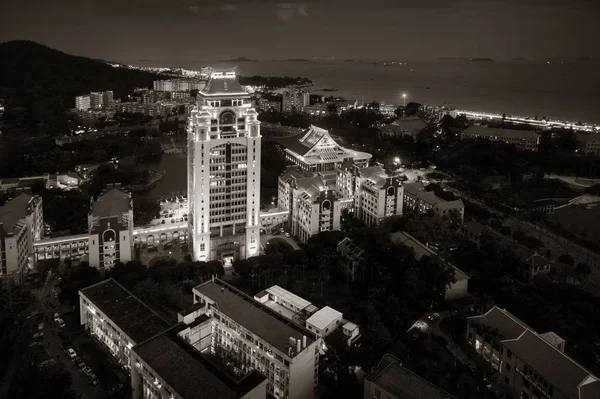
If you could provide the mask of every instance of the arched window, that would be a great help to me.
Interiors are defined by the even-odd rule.
[[[109,230],[104,231],[103,236],[103,242],[117,241],[116,240],[116,234],[114,230],[111,229]]]
[[[233,112],[229,111],[224,111],[220,116],[220,124],[223,125],[233,125],[235,122],[235,115]]]
[[[325,211],[329,211],[331,208],[331,202],[328,200],[326,200],[322,202],[322,210]]]
[[[387,195],[389,196],[393,196],[395,193],[395,188],[393,187],[389,187],[387,190]]]

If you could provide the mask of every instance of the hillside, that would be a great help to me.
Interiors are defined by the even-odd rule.
[[[113,90],[115,98],[127,95],[137,86],[151,87],[153,80],[161,75],[138,70],[112,67],[102,61],[67,54],[31,41],[9,41],[0,44],[0,96],[6,103],[5,123],[9,124],[16,122],[21,126],[27,125],[33,131],[40,130],[31,126],[43,122],[52,132],[64,126],[63,115],[66,109],[74,107],[74,97],[92,91]]]

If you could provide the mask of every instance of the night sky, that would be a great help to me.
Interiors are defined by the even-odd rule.
[[[600,47],[596,25],[600,15],[600,9],[595,0],[361,0],[306,0],[299,2],[268,0],[217,1],[213,0],[15,0],[3,5],[0,41],[19,39],[33,40],[69,53],[124,62],[174,60],[208,60],[244,56],[256,59],[301,57],[433,59],[440,57],[491,57],[499,59],[522,57],[533,59],[578,56],[600,57]]]

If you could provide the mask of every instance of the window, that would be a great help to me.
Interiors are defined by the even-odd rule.
[[[506,363],[505,362],[505,367],[506,371],[510,371],[511,367],[510,364]]]

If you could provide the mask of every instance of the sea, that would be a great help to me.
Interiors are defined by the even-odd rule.
[[[299,61],[262,61],[233,63],[223,62],[179,62],[175,60],[164,66],[198,69],[204,66],[219,68],[236,67],[237,75],[298,76],[310,78],[315,84],[308,90],[313,92],[344,97],[348,99],[368,102],[375,101],[399,105],[403,103],[402,93],[406,93],[406,100],[429,105],[443,105],[453,108],[529,117],[547,117],[556,120],[600,124],[600,61],[503,61],[475,62],[466,60],[448,61],[418,61],[392,66],[376,65],[371,61],[321,60]],[[143,61],[139,66],[159,66]],[[322,89],[336,89],[331,92],[321,92]]]
[[[238,75],[249,76],[253,75],[307,77],[315,83],[308,91],[368,102],[375,101],[399,105],[403,103],[402,93],[406,93],[408,102],[413,101],[430,105],[444,105],[452,108],[531,117],[548,117],[553,119],[594,124],[600,124],[600,62],[552,62],[514,61],[477,62],[461,61],[435,61],[409,62],[401,66],[374,65],[371,61],[263,61],[234,63],[176,62],[158,65],[138,62],[138,66],[159,66],[198,69],[204,66],[219,68],[235,67]],[[163,155],[161,163],[148,166],[168,174],[147,195],[153,198],[160,198],[186,190],[186,155]],[[334,89],[335,91],[319,91],[324,89]]]

